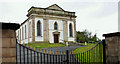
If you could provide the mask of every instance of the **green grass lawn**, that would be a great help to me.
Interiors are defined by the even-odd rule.
[[[86,62],[90,62],[92,64],[94,62],[98,62],[96,63],[100,62],[103,62],[103,51],[102,53],[103,49],[102,44],[101,46],[99,45],[94,48],[93,47],[98,43],[92,44],[93,43],[88,43],[87,46],[78,48],[74,50],[73,51],[74,54],[78,53],[82,53],[82,54],[76,55],[76,57],[79,61]],[[92,50],[88,51],[89,49],[93,48]],[[99,46],[100,46],[100,47],[99,48]],[[86,52],[87,51],[89,52]],[[85,53],[83,53],[83,52],[84,52]]]
[[[30,43],[30,44],[28,44],[28,46],[34,47],[34,48],[39,48],[40,49],[41,48],[61,47],[61,46],[66,46],[64,44],[60,44],[60,43]],[[27,44],[26,45],[27,45]]]
[[[91,43],[87,43],[87,46],[78,48],[73,51],[75,53],[79,53],[84,52],[90,49],[96,45],[96,42],[95,44]],[[82,44],[84,44],[83,42]]]

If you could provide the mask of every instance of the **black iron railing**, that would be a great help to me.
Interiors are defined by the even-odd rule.
[[[87,51],[75,54],[70,54],[70,56],[74,56],[76,64],[103,64],[103,46],[101,42],[100,42],[97,44],[92,48]]]
[[[80,53],[74,54],[73,52],[66,50],[65,52],[61,51],[48,50],[42,49],[37,49],[30,47],[28,47],[28,46],[17,43],[17,64],[102,64],[103,60],[103,49],[102,45],[103,47],[102,43],[99,43],[95,45],[96,46],[87,51]]]

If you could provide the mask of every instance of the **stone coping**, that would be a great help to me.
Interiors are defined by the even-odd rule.
[[[116,36],[120,36],[120,32],[115,32],[113,33],[103,34],[103,37],[109,37]]]
[[[11,29],[16,30],[20,28],[20,25],[16,23],[8,23],[0,22],[0,29]]]

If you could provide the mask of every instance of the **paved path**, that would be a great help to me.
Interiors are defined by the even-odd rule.
[[[64,51],[68,50],[71,51],[75,49],[81,47],[85,47],[83,46],[66,46],[64,47],[59,47],[47,48],[42,48],[44,49],[57,51]]]

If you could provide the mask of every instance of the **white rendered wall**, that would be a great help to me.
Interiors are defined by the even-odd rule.
[[[19,40],[20,40],[20,29],[21,29],[21,41],[27,43],[32,41],[32,19],[29,20],[26,22],[20,27],[21,28],[16,31],[17,35],[19,30]],[[54,30],[54,23],[57,22],[57,25],[58,25],[58,32],[60,32],[60,35],[59,35],[59,42],[63,42],[64,39],[63,39],[63,21],[60,20],[48,20],[49,23],[49,41],[50,41],[50,43],[54,43],[54,35],[53,35],[53,32],[55,32],[56,30]],[[35,41],[44,41],[44,36],[43,36],[43,19],[40,18],[38,17],[35,18]],[[69,21],[67,22],[68,23],[68,41],[74,41],[74,22],[73,21]],[[42,27],[41,27],[42,28],[42,36],[37,36],[37,21],[40,20]],[[72,27],[73,29],[72,30],[73,30],[73,37],[71,37],[69,36],[69,24],[72,23]],[[24,28],[24,33],[23,34],[24,35],[24,39],[22,39],[22,27]],[[31,30],[29,31],[28,29],[29,29],[29,25],[31,21],[31,26],[30,27],[31,27]],[[26,25],[26,35],[27,37],[25,38],[25,25]],[[28,36],[31,36],[31,37],[28,37]],[[28,33],[30,33],[28,34]],[[29,39],[28,38],[29,38]],[[28,41],[29,40],[29,41]]]
[[[29,41],[27,42],[32,42],[32,20],[31,18],[28,22],[28,28],[29,26],[28,31],[29,35],[28,33],[29,38],[28,36],[29,40],[28,38]],[[29,29],[30,27],[30,31]]]
[[[38,17],[36,17],[35,20],[35,41],[44,41],[43,30],[43,19],[42,19]],[[42,30],[41,33],[42,33],[41,36],[37,36],[37,25],[38,19],[40,21]]]
[[[68,21],[68,41],[71,41],[75,42],[74,39],[74,22],[72,21]],[[69,30],[69,24],[72,23],[72,28],[73,32],[72,30],[73,34],[73,37],[70,37],[69,34],[70,33]]]
[[[32,20],[31,19],[25,22],[24,24],[20,26],[20,28],[16,31],[17,34],[19,35],[19,39],[18,39],[18,42],[20,40],[20,36],[21,36],[21,45],[24,42],[24,43],[28,43],[28,38],[29,38],[29,42],[31,42],[32,41],[32,37],[30,37],[30,38],[28,37],[28,35],[30,36],[32,36],[32,22],[31,22]],[[27,33],[29,32],[29,24],[30,24],[30,22],[31,22],[31,26],[30,27],[31,27],[30,34]],[[25,35],[25,25],[26,25],[26,35]],[[21,29],[21,35],[20,35],[20,29]],[[23,27],[23,32],[22,32],[22,27]],[[19,34],[18,34],[18,31],[19,31]],[[26,39],[25,36],[26,36]],[[22,34],[23,33],[23,34]]]
[[[59,42],[64,42],[62,41],[63,39],[63,21],[59,20],[49,20],[49,39],[50,43],[54,43],[54,37],[53,32],[57,31],[55,30],[54,29],[54,23],[57,22],[58,28],[58,32],[60,32],[59,38]]]
[[[28,31],[29,25],[28,27],[29,23],[28,25],[29,22],[27,22],[23,24],[24,32],[24,39],[22,41],[26,43],[28,43]],[[25,25],[26,27],[26,36],[25,33]]]

